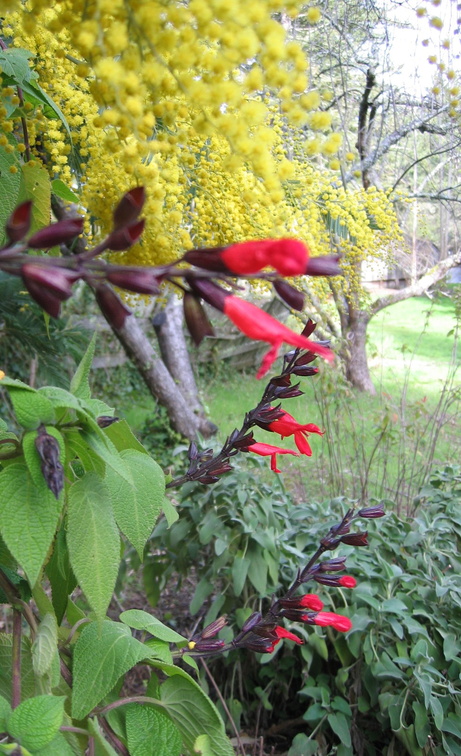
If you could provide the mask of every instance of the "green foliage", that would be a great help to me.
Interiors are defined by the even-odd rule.
[[[459,553],[461,538],[461,469],[448,467],[434,474],[415,502],[418,511],[414,519],[400,518],[393,512],[370,534],[370,548],[339,551],[348,555],[348,570],[358,579],[358,587],[350,592],[324,589],[320,596],[336,612],[347,602],[354,628],[345,636],[330,630],[296,628],[305,638],[305,646],[277,652],[277,664],[264,663],[273,657],[263,656],[260,664],[246,656],[243,662],[235,651],[215,665],[213,673],[231,708],[238,691],[244,691],[243,709],[249,718],[254,708],[254,699],[259,697],[262,727],[302,716],[307,727],[294,741],[289,755],[324,753],[321,743],[337,744],[343,756],[364,752],[373,756],[384,753],[408,753],[418,756],[433,742],[435,754],[461,753],[459,722],[461,606],[461,587]],[[174,561],[175,569],[187,576],[194,564],[199,582],[190,611],[208,611],[205,622],[213,620],[216,615],[243,605],[231,618],[239,624],[280,586],[275,575],[287,586],[293,573],[306,562],[325,531],[325,523],[337,521],[348,501],[339,497],[328,505],[292,503],[278,480],[271,489],[251,472],[236,470],[211,489],[184,487],[180,520],[166,533],[161,521],[154,532],[153,544],[167,548],[168,561],[162,555],[147,562],[145,580],[152,579],[162,585]],[[279,562],[272,573],[274,558]]]
[[[164,473],[124,423],[107,425],[114,411],[103,401],[91,398],[89,377],[94,348],[93,340],[70,382],[70,390],[50,385],[36,390],[21,381],[3,376],[0,385],[9,398],[17,434],[0,422],[0,601],[12,604],[17,612],[33,594],[39,617],[38,624],[31,610],[23,612],[31,627],[31,638],[23,637],[15,625],[14,635],[0,634],[0,729],[30,756],[67,756],[85,753],[89,746],[96,754],[116,754],[119,741],[135,756],[194,753],[199,746],[212,756],[230,756],[233,752],[221,719],[212,702],[188,674],[174,666],[170,643],[182,649],[187,639],[145,612],[133,610],[123,613],[118,622],[106,617],[118,574],[122,551],[128,538],[142,559],[145,544],[164,505]],[[151,696],[116,699],[125,675],[141,661],[152,667]],[[79,607],[69,598],[77,584],[82,594]],[[129,707],[125,716],[116,718],[114,709]],[[42,584],[47,578],[51,586],[51,601]],[[143,641],[134,637],[130,628],[143,631]],[[168,678],[160,686],[156,674]],[[20,666],[16,646],[21,643]],[[72,678],[67,666],[72,656]],[[116,734],[107,723],[109,719],[116,728]]]

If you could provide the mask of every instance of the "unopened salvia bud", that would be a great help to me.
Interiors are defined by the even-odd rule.
[[[304,394],[304,392],[299,389],[299,383],[294,386],[282,387],[278,387],[274,390],[274,394],[275,398],[280,399],[293,398]]]
[[[385,514],[384,508],[382,504],[380,504],[373,507],[368,507],[360,509],[357,513],[358,516],[365,518],[370,518],[370,519],[383,517]]]
[[[35,264],[26,263],[21,266],[21,272],[26,288],[30,282],[34,282],[40,286],[45,288],[54,296],[61,301],[65,301],[72,296],[72,284],[80,277],[78,273],[57,267],[42,266]]]
[[[293,622],[303,622],[309,624],[314,624],[314,620],[317,612],[307,612],[300,609],[284,609],[282,613],[283,617]]]
[[[59,317],[61,304],[62,299],[57,297],[57,296],[40,284],[31,279],[24,279],[24,283],[30,295],[40,307],[52,317],[57,318]]]
[[[366,531],[361,533],[354,533],[343,536],[340,539],[342,543],[353,546],[367,546],[368,544],[367,535],[368,537],[368,532]]]
[[[224,312],[225,299],[229,296],[229,292],[226,291],[221,287],[209,279],[201,278],[192,278],[189,276],[185,276],[193,292],[197,294],[205,301],[219,311]]]
[[[113,424],[114,423],[119,421],[119,417],[107,416],[100,416],[95,419],[100,428],[106,428]]]
[[[339,265],[340,256],[336,255],[327,255],[329,256],[310,257],[307,263],[305,273],[306,275],[315,276],[331,276],[344,275]]]
[[[152,295],[156,295],[160,293],[159,279],[148,270],[136,269],[121,270],[108,271],[105,278],[111,283],[122,289],[141,294]]]
[[[285,281],[281,280],[277,280],[273,282],[274,288],[279,296],[292,308],[302,312],[305,302],[305,296],[300,291],[289,284]]]
[[[329,572],[342,571],[345,567],[346,557],[337,557],[327,560],[323,561],[319,566],[320,571],[325,572]]]
[[[266,637],[258,637],[252,633],[250,636],[245,637],[240,641],[239,641],[237,645],[253,651],[257,653],[267,653],[272,651],[274,647],[274,641]]]
[[[199,652],[205,653],[210,652],[215,652],[223,648],[226,644],[224,640],[218,639],[213,639],[209,640],[197,640],[193,648],[194,651]]]
[[[129,224],[135,220],[141,211],[145,201],[145,190],[143,186],[139,186],[129,191],[123,196],[113,213],[114,226],[112,227],[116,230]]]
[[[82,232],[83,228],[83,219],[79,217],[62,220],[41,229],[32,235],[29,239],[27,243],[30,248],[41,249],[47,249],[59,244],[64,244],[72,240]]]
[[[340,585],[340,577],[335,575],[330,575],[318,573],[312,577],[313,579],[320,584],[325,585],[332,587]]]
[[[224,263],[219,253],[223,251],[226,247],[217,247],[215,248],[200,248],[187,251],[182,258],[185,262],[205,270],[224,273],[229,273],[231,272]]]
[[[315,367],[306,366],[302,366],[294,369],[292,371],[293,374],[302,377],[304,377],[316,375],[319,371],[319,369]]]
[[[308,338],[315,330],[317,324],[313,321],[310,318],[306,323],[302,332],[301,331],[302,335]]]
[[[22,240],[28,232],[31,224],[32,202],[33,201],[29,200],[17,206],[7,221],[5,229],[9,240],[14,243]]]
[[[47,432],[45,426],[41,425],[37,432],[37,436],[35,440],[35,445],[41,460],[41,468],[42,474],[47,485],[58,500],[61,491],[64,485],[64,476],[63,467],[60,461],[60,449],[59,444],[56,438]]]
[[[109,323],[117,329],[122,328],[127,317],[131,315],[131,311],[124,305],[114,291],[107,284],[100,284],[95,289],[95,296],[99,307]]]
[[[206,639],[211,638],[218,634],[227,624],[227,616],[221,616],[204,628],[200,635],[202,639]]]
[[[248,632],[258,625],[262,618],[262,614],[259,612],[255,612],[249,616],[247,620],[243,624],[241,632],[244,633]]]
[[[138,241],[144,229],[145,224],[145,220],[141,219],[130,224],[113,231],[106,240],[106,248],[115,251],[123,251],[129,248]]]
[[[189,292],[185,292],[183,299],[183,306],[185,322],[188,330],[196,346],[198,347],[205,337],[214,335],[214,331],[207,315],[198,297],[195,296]]]

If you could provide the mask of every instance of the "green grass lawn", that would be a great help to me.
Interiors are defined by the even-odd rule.
[[[314,422],[326,431],[324,438],[312,436],[313,458],[281,457],[281,467],[287,471],[291,484],[300,496],[319,498],[341,495],[353,497],[370,496],[397,498],[407,506],[426,473],[431,457],[439,464],[459,459],[460,445],[455,406],[440,408],[435,421],[442,427],[435,443],[433,420],[449,369],[453,363],[454,333],[454,304],[446,297],[432,301],[424,297],[411,299],[388,308],[371,321],[369,332],[370,366],[377,391],[375,398],[349,389],[329,366],[323,366],[321,377],[301,379],[304,396],[284,402],[284,407],[302,423]],[[219,375],[205,381],[203,393],[210,415],[219,426],[221,440],[238,424],[244,413],[258,402],[264,385],[249,374],[233,373],[224,368]],[[277,436],[257,430],[257,439],[277,445]],[[288,438],[280,444],[295,449]]]

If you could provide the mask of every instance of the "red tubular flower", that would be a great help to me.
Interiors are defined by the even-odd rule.
[[[301,645],[305,642],[300,638],[294,634],[284,628],[280,626],[276,626],[274,630],[276,635],[279,640],[284,639],[288,639],[293,641],[300,645]]]
[[[319,344],[314,343],[304,336],[295,333],[258,307],[233,295],[229,295],[224,298],[223,309],[226,316],[248,337],[255,340],[267,341],[272,346],[264,358],[256,377],[261,378],[266,374],[277,357],[281,346],[284,343],[309,350],[332,362],[334,357],[331,350]]]
[[[317,594],[303,594],[305,595],[286,599],[280,599],[279,602],[282,607],[288,609],[309,609],[313,611],[319,611],[323,608],[324,604]]]
[[[329,612],[319,612],[315,618],[314,624],[321,626],[331,626],[341,632],[348,632],[352,627],[352,623],[350,619],[344,616]]]
[[[225,248],[220,254],[220,258],[231,272],[243,275],[257,273],[265,267],[270,266],[283,276],[293,276],[305,274],[309,256],[309,249],[299,240],[285,238],[277,240],[258,240],[241,242]]]
[[[288,412],[283,412],[281,417],[268,424],[267,430],[280,434],[282,439],[291,435],[293,435],[297,447],[301,454],[308,456],[312,456],[312,451],[307,439],[309,434],[315,433],[323,436],[323,432],[314,424],[299,424]]]
[[[349,575],[344,575],[339,578],[339,585],[343,587],[350,588],[355,588],[357,584],[357,582],[355,578]]]
[[[297,452],[292,451],[266,444],[262,443],[255,443],[250,445],[246,451],[250,451],[255,453],[261,456],[271,456],[271,470],[277,473],[281,472],[277,467],[277,454],[290,454],[296,456],[298,456]]]

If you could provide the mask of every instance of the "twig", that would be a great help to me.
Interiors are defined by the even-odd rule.
[[[222,694],[219,688],[204,659],[200,659],[202,665],[208,677],[211,682],[227,716],[235,734],[239,750],[243,756],[245,756],[245,751],[237,728],[230,711]]]
[[[21,702],[21,644],[22,622],[22,615],[20,610],[16,608],[13,608],[13,632],[12,655],[12,709],[16,708]]]
[[[116,735],[106,720],[102,717],[103,718],[98,719],[99,723],[109,739],[122,756],[129,756],[129,752],[126,747],[122,742]]]

